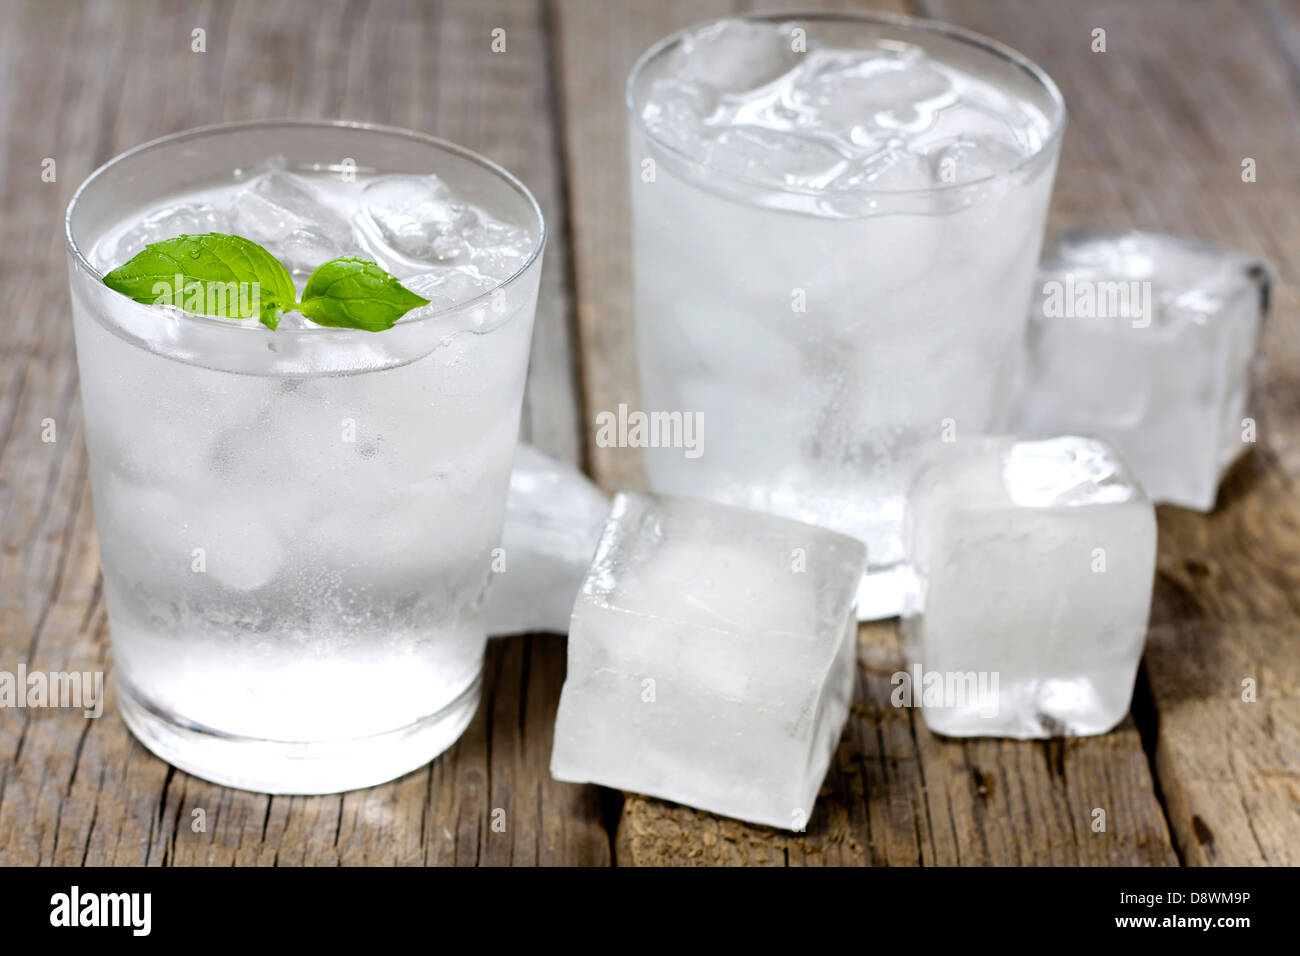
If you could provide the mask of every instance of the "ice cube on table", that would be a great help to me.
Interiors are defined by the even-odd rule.
[[[1205,511],[1213,510],[1220,480],[1234,460],[1247,448],[1250,382],[1258,370],[1260,334],[1269,294],[1270,268],[1255,258],[1207,244],[1147,233],[1082,228],[1058,235],[1045,247],[1027,335],[1027,353],[1009,430],[1022,434],[1089,433],[1112,443],[1132,468],[1152,500]]]
[[[542,631],[567,633],[574,602],[596,548],[610,504],[603,493],[577,469],[550,457],[528,444],[518,444],[510,480],[502,542],[505,566],[491,577],[488,592],[489,633],[494,636]]]
[[[856,641],[855,592],[865,564],[865,547],[854,539],[814,526],[692,498],[622,492],[617,495],[572,614],[567,676],[561,696],[550,771],[557,780],[594,783],[650,795],[760,824],[801,830],[808,818],[846,721],[852,690]]]
[[[1112,448],[1100,440],[1070,436],[1034,441],[980,436],[928,447],[920,457],[908,498],[907,545],[917,585],[904,610],[903,633],[913,695],[930,730],[944,735],[1030,738],[1100,734],[1112,729],[1127,713],[1146,632],[1154,575],[1156,532],[1154,510],[1137,481]]]

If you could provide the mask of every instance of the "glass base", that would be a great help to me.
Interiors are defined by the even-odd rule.
[[[119,710],[130,731],[155,755],[187,773],[224,786],[263,793],[304,795],[334,793],[369,787],[397,778],[430,762],[458,739],[475,714],[481,694],[481,671],[468,688],[442,710],[399,729],[364,737],[332,741],[290,742],[229,735],[194,724],[152,705],[122,681],[118,681]]]

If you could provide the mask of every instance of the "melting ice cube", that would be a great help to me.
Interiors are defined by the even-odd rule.
[[[1222,474],[1249,445],[1248,402],[1252,378],[1258,371],[1260,333],[1268,299],[1270,268],[1249,256],[1209,245],[1154,234],[1090,229],[1068,230],[1045,247],[1027,340],[1028,351],[1010,429],[1023,434],[1083,433],[1105,438],[1119,450],[1154,501],[1212,511]]]
[[[575,599],[599,539],[609,504],[603,493],[575,468],[560,462],[521,442],[517,448],[511,475],[502,540],[505,566],[491,577],[488,594],[489,634],[496,635],[542,631],[567,633]]]
[[[697,499],[628,493],[617,496],[572,615],[567,676],[559,709],[551,768],[556,779],[596,783],[652,795],[757,823],[800,830],[808,818],[847,717],[855,659],[856,621],[852,600],[865,564],[865,548],[854,539],[814,526]]]
[[[1112,729],[1126,715],[1145,638],[1154,574],[1156,528],[1153,508],[1133,475],[1109,446],[1095,439],[1068,436],[1026,443],[999,437],[968,437],[950,445],[936,443],[921,454],[908,502],[908,545],[917,586],[904,611],[903,633],[914,697],[930,730],[946,735],[1026,738],[1099,734]]]

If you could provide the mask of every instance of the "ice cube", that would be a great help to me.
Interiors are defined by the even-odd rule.
[[[430,305],[437,308],[448,308],[471,299],[495,287],[498,282],[481,274],[472,266],[443,266],[402,279],[402,286],[431,301]]]
[[[804,55],[795,49],[792,27],[753,23],[738,19],[727,19],[710,24],[685,35],[675,55],[675,68],[669,71],[681,79],[729,92],[749,90],[770,82],[795,67]]]
[[[553,459],[527,444],[518,444],[511,474],[502,541],[504,564],[491,579],[488,595],[490,635],[543,631],[567,633],[574,602],[596,548],[610,504],[603,493],[575,468]]]
[[[273,169],[257,176],[235,193],[232,202],[235,233],[263,245],[293,272],[303,278],[325,261],[359,251],[353,239],[350,225],[318,193],[305,177],[277,169]]]
[[[230,220],[224,211],[209,203],[200,202],[184,204],[154,213],[123,234],[116,243],[114,262],[99,264],[108,268],[124,263],[152,243],[186,234],[200,234],[214,232],[228,232]]]
[[[167,488],[130,480],[109,471],[100,479],[100,508],[103,513],[105,564],[130,568],[138,579],[166,582],[167,587],[198,585],[208,579],[236,591],[251,591],[271,583],[286,565],[288,558],[282,538],[268,522],[254,494],[240,489],[215,489],[201,499],[189,493],[192,488]]]
[[[908,502],[907,535],[918,590],[908,598],[902,628],[913,696],[929,729],[944,735],[1028,738],[1100,734],[1112,729],[1127,712],[1144,643],[1154,575],[1156,528],[1153,508],[1134,476],[1110,447],[1097,439],[1068,436],[1030,442],[1001,437],[973,437],[929,447],[920,455]]]
[[[884,131],[909,134],[927,129],[934,123],[939,112],[959,99],[952,78],[925,60],[916,47],[885,50],[813,50],[808,54],[806,66],[794,75],[785,99],[800,113],[800,123],[837,131],[846,141],[860,145],[874,144],[876,135]]]
[[[534,239],[529,230],[493,219],[480,213],[464,230],[461,237],[473,267],[479,274],[499,282],[509,278],[521,268],[534,247]]]
[[[1271,267],[1251,257],[1207,244],[1153,234],[1085,228],[1067,231],[1051,240],[1044,251],[1028,334],[1026,359],[1010,426],[1017,433],[1048,434],[1078,432],[1105,438],[1119,450],[1154,501],[1212,511],[1221,477],[1254,437],[1247,418],[1251,379],[1258,372],[1261,329],[1268,299]]]
[[[597,783],[651,795],[756,823],[802,830],[846,721],[851,694],[856,642],[855,592],[865,564],[865,548],[857,541],[821,528],[693,498],[624,493],[617,496],[576,603],[570,629],[568,671],[558,712],[551,772],[559,780]]]
[[[820,188],[838,180],[846,166],[845,158],[832,147],[816,140],[752,126],[738,126],[718,132],[707,154],[707,162],[715,169],[734,176],[761,180],[765,178],[778,179],[787,185],[799,188]]]
[[[377,178],[363,190],[362,225],[376,234],[388,248],[408,259],[424,263],[451,263],[466,257],[468,250],[461,232],[476,221],[476,212],[453,195],[437,175],[417,176],[391,175]]]
[[[229,501],[218,507],[209,502],[194,512],[186,527],[190,539],[205,550],[206,569],[216,579],[226,586],[239,591],[249,591],[270,583],[281,571],[289,558],[283,542],[274,530],[261,520],[263,511],[256,503]]]
[[[900,147],[890,147],[863,158],[850,165],[833,182],[834,188],[841,190],[867,189],[885,191],[916,191],[928,189],[940,182],[924,156]]]
[[[967,134],[933,149],[928,154],[932,166],[935,184],[944,185],[966,184],[998,175],[1010,169],[1023,158],[1023,153],[1012,145],[995,138]]]
[[[801,202],[788,196],[763,196],[766,205],[847,218],[895,211],[900,196],[881,198],[884,193],[911,193],[905,208],[930,216],[939,208],[938,198],[925,195],[937,184],[963,185],[1003,172],[1040,148],[1046,130],[1043,118],[994,85],[966,73],[955,65],[930,58],[915,45],[884,42],[865,49],[833,49],[813,44],[804,52],[794,50],[792,25],[721,20],[686,35],[657,71],[640,112],[647,129],[656,137],[714,170],[777,187],[826,191],[830,194]]]

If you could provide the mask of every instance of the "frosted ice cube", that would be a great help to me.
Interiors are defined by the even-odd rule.
[[[762,824],[801,830],[807,820],[843,728],[851,696],[856,640],[855,591],[865,563],[865,548],[853,539],[813,526],[691,498],[624,493],[617,496],[574,609],[570,630],[568,670],[558,713],[551,771],[556,779],[596,783],[647,794]]]
[[[909,496],[908,540],[917,586],[904,611],[904,647],[913,675],[911,686],[928,728],[944,735],[1028,738],[1101,734],[1113,728],[1127,712],[1145,638],[1154,574],[1156,531],[1154,511],[1135,478],[1111,448],[1099,440],[1069,436],[1032,442],[1000,437],[965,438],[952,445],[935,444],[921,454]]]
[[[502,542],[505,565],[492,576],[488,591],[489,633],[495,635],[541,631],[567,633],[574,602],[596,548],[610,504],[603,493],[575,468],[553,459],[527,444],[518,444],[510,480]]]
[[[359,251],[353,239],[350,225],[316,190],[306,178],[278,169],[273,169],[254,178],[232,196],[233,222],[236,233],[263,245],[294,273],[304,276],[326,261]]]
[[[1010,425],[1017,433],[1079,432],[1105,438],[1119,450],[1154,501],[1212,511],[1222,474],[1249,445],[1248,402],[1252,377],[1258,372],[1261,329],[1268,299],[1271,269],[1249,256],[1206,244],[1152,234],[1087,228],[1067,231],[1049,242],[1044,252],[1027,339],[1027,355]]]

